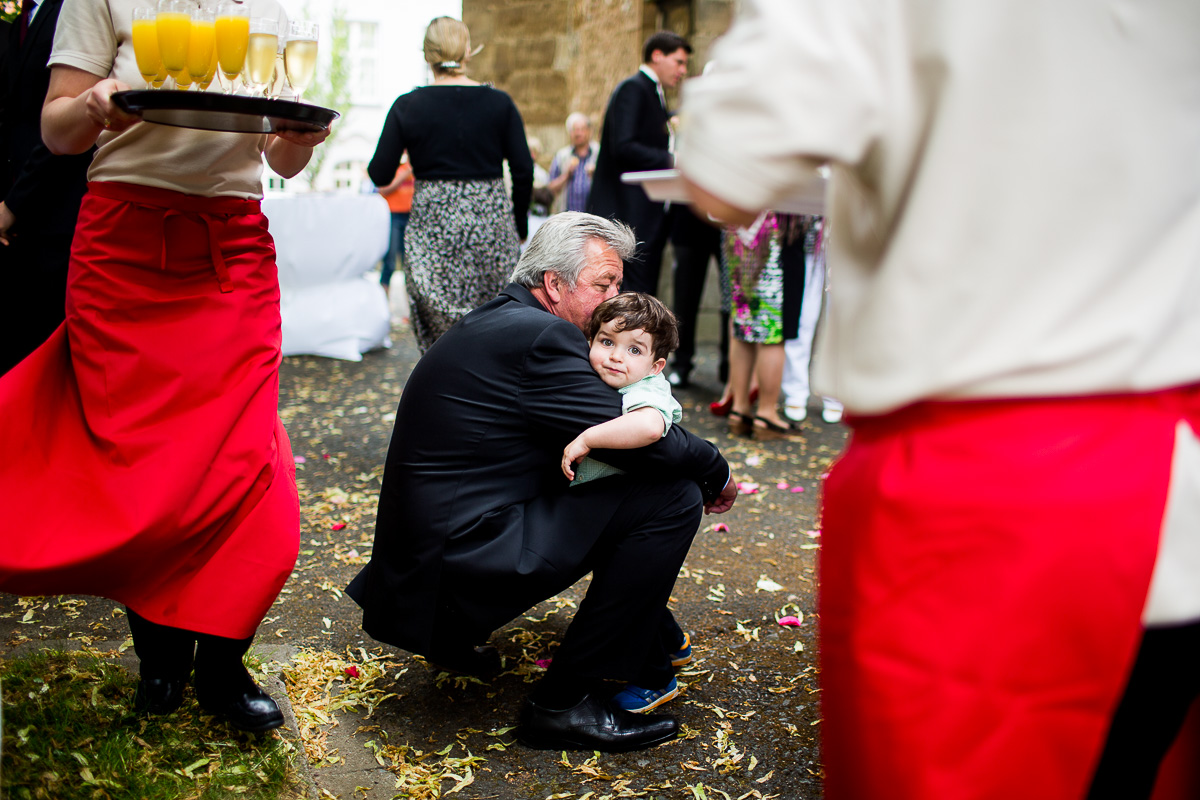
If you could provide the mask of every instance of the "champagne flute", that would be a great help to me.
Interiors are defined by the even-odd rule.
[[[216,49],[221,72],[228,83],[225,93],[233,93],[234,84],[244,67],[248,48],[250,19],[249,10],[245,5],[229,0],[223,0],[218,8],[215,23]]]
[[[271,81],[267,91],[267,96],[272,99],[279,99],[287,86],[285,71],[284,52],[287,38],[284,22],[279,22],[278,27],[277,49]]]
[[[218,55],[215,47],[214,47],[209,67],[203,78],[197,80],[200,91],[206,91],[216,77],[219,68]]]
[[[132,40],[139,71],[146,82],[147,89],[152,88],[163,68],[157,39],[156,16],[156,9],[140,7],[134,9],[132,29]]]
[[[291,22],[284,57],[288,81],[295,93],[296,102],[300,102],[303,94],[311,82],[316,68],[318,48],[318,24],[310,21],[299,20]]]
[[[278,20],[273,17],[255,17],[250,20],[249,41],[243,78],[251,94],[256,95],[263,94],[271,82],[278,45]]]
[[[156,17],[156,27],[160,56],[168,74],[175,80],[178,87],[180,77],[187,66],[192,14],[196,4],[187,0],[159,0]]]
[[[203,83],[203,79],[207,76],[214,61],[215,45],[215,13],[212,8],[202,5],[193,13],[188,52],[187,71],[194,82],[199,86]],[[201,90],[207,86],[205,83]]]

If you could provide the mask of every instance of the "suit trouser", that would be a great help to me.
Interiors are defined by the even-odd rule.
[[[657,296],[663,252],[669,237],[670,227],[669,216],[664,214],[654,230],[646,230],[647,226],[634,230],[638,241],[633,258],[624,262],[624,277],[622,285],[622,291],[630,292],[637,291]]]
[[[675,257],[673,310],[678,322],[679,344],[673,360],[675,370],[683,377],[692,371],[696,344],[697,319],[707,276],[710,258],[718,256],[716,250],[702,245],[686,245],[676,242],[674,246]],[[728,343],[727,325],[722,332],[722,345],[720,349],[723,361],[727,359]]]
[[[6,304],[0,311],[0,374],[4,374],[42,344],[64,320],[67,274],[71,238],[70,234],[29,232],[13,237],[9,246],[3,248]]]
[[[549,667],[559,678],[569,675],[581,679],[606,679],[630,681],[644,687],[661,687],[673,676],[669,653],[678,648],[682,636],[666,608],[671,591],[702,519],[702,499],[699,488],[691,481],[648,482],[630,475],[601,479],[591,491],[604,493],[617,509],[581,565],[580,577],[590,570],[593,579]]]

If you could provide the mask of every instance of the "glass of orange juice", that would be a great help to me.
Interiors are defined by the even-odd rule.
[[[248,48],[250,15],[247,5],[229,0],[225,0],[218,6],[215,22],[216,50],[220,69],[227,82],[226,93],[231,93],[234,88],[234,83],[244,68]]]
[[[159,72],[163,70],[157,38],[156,19],[156,9],[142,7],[134,9],[132,29],[132,40],[139,71],[147,84],[150,89],[158,78]]]
[[[176,82],[178,87],[180,77],[187,67],[193,12],[197,9],[194,0],[159,0],[157,8],[156,25],[160,57],[167,72]]]
[[[215,12],[211,6],[202,5],[193,12],[188,53],[188,71],[198,86],[203,83],[204,77],[208,75],[214,61],[215,47]]]

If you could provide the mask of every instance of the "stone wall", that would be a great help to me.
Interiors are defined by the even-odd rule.
[[[692,74],[699,74],[712,41],[729,27],[737,0],[498,0],[463,0],[463,19],[471,31],[473,45],[484,44],[484,49],[472,60],[469,75],[478,80],[491,82],[514,97],[530,135],[539,138],[544,147],[539,162],[547,168],[554,151],[566,143],[565,118],[573,111],[583,111],[594,120],[597,139],[609,95],[619,82],[636,71],[640,63],[642,42],[653,32],[666,27],[688,37],[694,47]],[[674,106],[678,99],[668,94],[668,104]]]

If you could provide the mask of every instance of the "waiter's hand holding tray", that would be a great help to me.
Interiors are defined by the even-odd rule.
[[[217,93],[162,90],[133,90],[114,93],[111,100],[126,113],[139,115],[146,121],[178,127],[218,131],[261,134],[285,131],[312,132],[325,130],[341,115],[334,110],[299,102]]]
[[[624,173],[621,177],[622,182],[633,185],[640,185],[651,199],[657,202],[690,203],[680,171],[676,169]],[[821,215],[825,213],[825,196],[827,180],[820,172],[814,171],[810,180],[805,182],[794,195],[776,204],[773,210],[778,212],[809,215]]]

